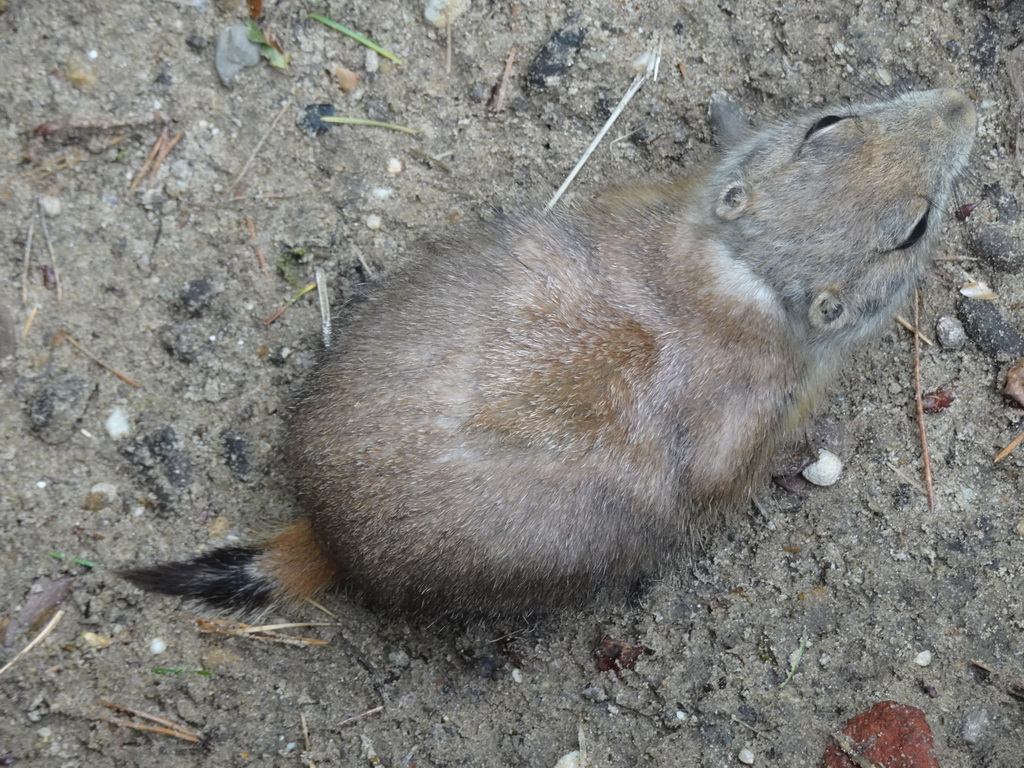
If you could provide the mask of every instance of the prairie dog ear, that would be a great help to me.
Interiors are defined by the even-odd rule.
[[[743,214],[749,204],[749,192],[743,181],[737,178],[730,181],[720,195],[714,212],[718,218],[725,220],[732,220]]]
[[[814,298],[809,310],[809,322],[812,328],[823,329],[829,328],[836,329],[842,327],[847,321],[849,316],[844,302],[837,292],[829,289],[819,292]]]

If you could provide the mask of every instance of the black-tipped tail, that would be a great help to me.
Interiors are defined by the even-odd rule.
[[[120,571],[119,575],[145,590],[202,602],[231,611],[252,611],[268,605],[274,598],[275,584],[258,566],[257,560],[264,550],[256,547],[232,547],[215,550],[187,561],[162,563],[154,566]]]

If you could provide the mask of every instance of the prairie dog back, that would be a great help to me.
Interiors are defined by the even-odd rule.
[[[271,599],[299,599],[341,581],[387,607],[438,614],[529,612],[579,599],[601,587],[626,588],[690,542],[710,518],[745,501],[772,451],[807,416],[844,352],[891,319],[926,265],[955,185],[972,148],[976,119],[970,100],[955,90],[909,93],[885,102],[820,110],[761,129],[678,183],[611,190],[590,206],[493,222],[430,246],[408,270],[381,281],[367,299],[347,308],[296,401],[286,453],[299,489],[302,516],[275,538],[252,547],[217,551],[187,563],[161,564],[126,574],[144,587],[233,607],[251,607]]]

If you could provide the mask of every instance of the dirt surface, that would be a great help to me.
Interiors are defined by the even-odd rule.
[[[629,85],[641,54],[661,39],[664,57],[659,79],[644,86],[571,188],[569,198],[587,199],[612,182],[672,177],[712,151],[707,115],[711,94],[725,90],[747,112],[769,120],[799,108],[900,88],[954,86],[970,94],[979,109],[979,139],[962,202],[981,202],[965,226],[949,218],[939,259],[922,286],[922,323],[931,337],[940,316],[957,317],[958,289],[970,276],[988,282],[1008,330],[1024,330],[1020,149],[1024,3],[911,0],[771,3],[698,0],[477,2],[452,24],[449,72],[446,33],[425,21],[419,2],[267,2],[266,28],[292,58],[289,72],[251,66],[224,87],[213,68],[217,33],[246,16],[235,3],[5,0],[0,21],[0,615],[6,617],[0,661],[10,661],[52,614],[56,590],[63,616],[48,637],[0,676],[0,756],[18,766],[146,765],[549,766],[581,746],[590,766],[731,766],[746,748],[757,766],[814,766],[846,719],[887,698],[925,710],[940,765],[1010,768],[1024,764],[1022,702],[1009,688],[1024,677],[1024,502],[1019,491],[1024,448],[997,465],[993,455],[1024,428],[1021,408],[1000,394],[1006,372],[1020,350],[982,322],[962,350],[933,345],[922,352],[924,389],[952,388],[953,406],[926,417],[937,499],[931,515],[923,492],[910,334],[896,325],[853,359],[832,389],[821,418],[846,464],[834,487],[766,492],[761,510],[726,521],[698,551],[629,603],[600,601],[538,621],[426,626],[373,613],[340,593],[323,600],[337,620],[311,607],[267,614],[262,622],[330,622],[281,632],[326,641],[323,646],[200,633],[188,605],[139,592],[114,576],[115,567],[186,556],[266,529],[295,511],[278,448],[289,397],[319,344],[319,311],[312,292],[267,322],[322,267],[338,303],[354,284],[400,267],[418,238],[507,205],[543,206]],[[572,65],[555,82],[530,83],[529,64],[556,30],[585,31]],[[342,125],[317,135],[301,126],[306,106],[333,103],[339,114],[408,124],[420,135]],[[104,722],[131,718],[100,699],[170,719],[201,734],[200,744]],[[598,670],[593,653],[604,636],[654,649],[621,673]],[[318,11],[369,35],[402,57],[398,67],[312,20]],[[163,129],[176,143],[152,174],[131,188]],[[115,440],[105,425],[115,408],[125,413],[132,434]],[[515,47],[500,112],[487,103]],[[361,76],[355,91],[343,93],[333,71],[341,64]],[[68,337],[133,380],[135,387],[92,362]],[[791,680],[783,687],[803,638],[807,647]]]

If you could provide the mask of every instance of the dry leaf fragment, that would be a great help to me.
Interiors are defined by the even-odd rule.
[[[1021,360],[1007,372],[1006,382],[1003,393],[1017,401],[1020,405],[1024,406],[1024,360]]]
[[[997,294],[990,289],[984,282],[978,281],[973,281],[961,286],[960,293],[969,298],[983,300],[993,300],[998,298]]]

